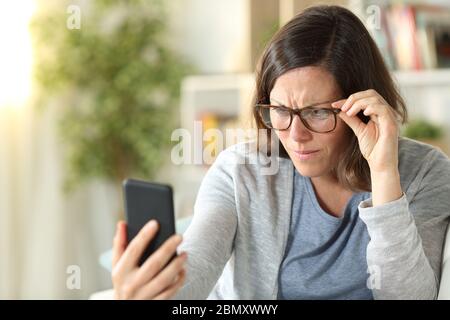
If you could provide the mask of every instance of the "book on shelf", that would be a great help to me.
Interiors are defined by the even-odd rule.
[[[388,66],[393,69],[404,70],[417,70],[443,68],[450,68],[450,7],[431,5],[405,4],[391,4],[383,7],[381,11],[381,24],[379,29],[370,29],[374,39],[378,46]]]

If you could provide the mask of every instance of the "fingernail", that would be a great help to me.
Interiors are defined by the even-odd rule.
[[[151,220],[147,225],[147,230],[150,230],[148,231],[155,229],[157,227],[157,223],[156,220]]]
[[[182,236],[178,234],[176,236],[176,240],[177,242],[181,242],[182,240]]]

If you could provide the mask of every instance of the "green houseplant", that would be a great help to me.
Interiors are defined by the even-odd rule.
[[[426,120],[420,119],[416,119],[408,123],[403,129],[403,135],[406,137],[424,142],[438,147],[445,152],[448,152],[447,147],[443,141],[444,135],[444,131],[442,127],[438,125],[432,123]]]
[[[404,135],[409,138],[418,140],[422,139],[431,140],[437,140],[443,137],[443,131],[441,127],[430,122],[425,120],[414,120],[407,124],[404,129]]]
[[[165,6],[163,0],[150,0],[108,1],[99,0],[85,3],[87,7],[81,7],[80,29],[71,29],[66,26],[69,2],[60,2],[57,6],[38,13],[31,23],[35,52],[35,77],[40,88],[40,105],[53,96],[64,97],[60,131],[66,150],[69,170],[65,184],[69,190],[83,182],[95,177],[109,180],[119,185],[124,178],[130,176],[151,179],[167,156],[171,132],[177,125],[177,104],[181,79],[191,70],[171,49],[167,42]]]

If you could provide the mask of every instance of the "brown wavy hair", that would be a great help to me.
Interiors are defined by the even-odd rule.
[[[405,104],[396,87],[377,47],[363,23],[350,10],[337,6],[313,6],[298,14],[278,31],[267,44],[256,68],[256,89],[252,104],[269,104],[271,91],[277,78],[292,69],[308,66],[319,66],[324,68],[333,75],[344,97],[348,97],[353,93],[370,89],[376,90],[396,112],[399,121],[404,124],[407,120],[407,110]],[[371,191],[370,170],[367,162],[360,152],[356,136],[352,133],[351,142],[343,153],[335,171],[335,176],[341,185],[353,191]],[[258,129],[266,129],[256,109],[252,108],[253,118]],[[287,152],[279,142],[279,156],[289,158]],[[357,116],[366,123],[370,119],[360,112]],[[269,129],[267,135],[269,141],[266,150],[270,150],[270,139],[271,133]],[[261,140],[257,139],[260,147]]]

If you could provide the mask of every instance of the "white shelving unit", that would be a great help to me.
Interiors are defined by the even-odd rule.
[[[432,70],[408,71],[396,71],[393,73],[399,84],[403,86],[414,87],[422,87],[439,86],[450,87],[450,69],[434,69]]]
[[[203,113],[212,113],[224,117],[244,117],[250,103],[254,85],[254,75],[251,73],[243,74],[205,75],[192,76],[186,77],[183,81],[181,87],[181,121],[182,127],[189,130],[193,130],[194,121],[199,119],[199,116]]]
[[[393,72],[393,76],[396,81],[401,93],[405,100],[409,114],[411,120],[419,118],[428,120],[440,125],[444,128],[445,134],[444,142],[448,145],[450,151],[450,70],[446,69],[438,70],[404,71],[397,71]]]

